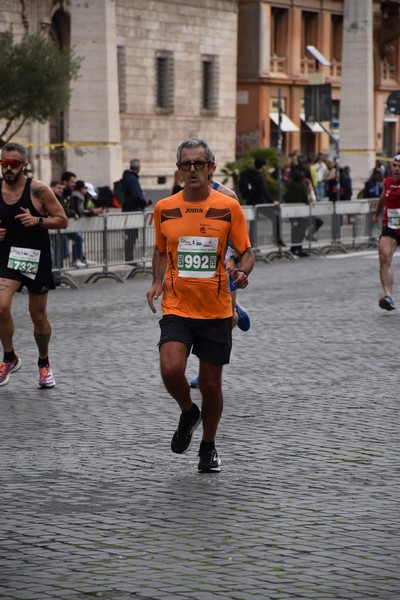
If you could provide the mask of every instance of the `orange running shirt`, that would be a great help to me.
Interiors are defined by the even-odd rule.
[[[224,257],[228,238],[233,242],[240,253],[251,247],[245,217],[238,201],[212,189],[207,200],[190,202],[184,200],[182,192],[159,201],[154,208],[154,222],[156,234],[156,245],[161,254],[167,253],[167,272],[163,290],[162,305],[163,315],[168,314],[199,319],[227,318],[233,315],[227,275],[225,270]]]

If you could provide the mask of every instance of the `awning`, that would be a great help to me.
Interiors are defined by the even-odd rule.
[[[320,133],[325,131],[317,121],[313,123],[309,122],[306,121],[304,113],[303,112],[300,116],[301,120],[306,124],[313,133]]]
[[[286,114],[282,113],[281,116],[282,117],[281,124],[281,130],[285,132],[292,132],[299,131],[299,129],[291,120]],[[278,127],[279,125],[279,116],[278,112],[271,112],[270,114],[270,118]]]

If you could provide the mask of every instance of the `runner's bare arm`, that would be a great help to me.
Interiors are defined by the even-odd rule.
[[[234,285],[238,285],[240,289],[248,285],[248,277],[252,270],[254,266],[255,260],[254,254],[251,248],[247,248],[240,256],[238,268],[233,271],[232,276]]]
[[[153,278],[153,284],[147,294],[147,298],[149,306],[154,314],[156,313],[156,309],[153,301],[158,299],[162,292],[163,284],[164,279],[167,267],[167,257],[166,253],[160,253],[160,252],[157,246],[155,246],[152,262]]]
[[[383,208],[384,202],[385,192],[385,188],[383,188],[383,190],[379,199],[375,213],[372,216],[372,221],[374,222],[378,221],[379,218]]]
[[[43,220],[40,224],[37,217],[32,215],[28,209],[21,208],[21,214],[16,216],[25,227],[39,226],[48,229],[62,229],[67,227],[68,221],[63,208],[57,199],[50,187],[43,182],[37,180],[33,180],[31,185],[32,201],[35,207],[43,216]]]

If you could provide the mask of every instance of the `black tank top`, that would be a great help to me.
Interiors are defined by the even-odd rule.
[[[38,226],[30,227],[24,227],[21,223],[19,219],[15,219],[16,215],[21,214],[21,207],[28,208],[32,215],[40,217],[40,214],[32,203],[30,189],[32,179],[28,178],[25,185],[23,192],[19,200],[14,204],[10,205],[5,203],[2,194],[2,181],[0,184],[0,227],[7,229],[5,240],[0,243],[0,265],[7,266],[11,246],[36,249],[41,250],[39,269],[51,269],[51,265],[50,242],[48,230]]]

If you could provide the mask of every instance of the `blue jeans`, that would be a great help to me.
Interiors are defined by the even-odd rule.
[[[83,248],[83,236],[79,233],[73,233],[75,234],[70,234],[69,238],[72,240],[73,244],[73,259],[75,260],[79,260],[83,261],[84,259]]]

